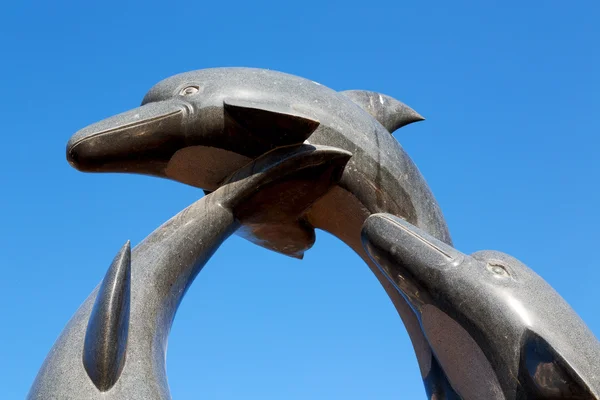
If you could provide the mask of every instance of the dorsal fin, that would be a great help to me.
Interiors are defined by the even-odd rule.
[[[403,103],[389,96],[375,92],[359,90],[351,90],[340,92],[366,111],[385,127],[391,133],[408,124],[419,121],[424,120],[424,118],[414,110]]]
[[[121,249],[114,259],[105,276],[97,293],[96,299],[89,319],[85,337],[83,355],[83,363],[86,371],[97,388],[103,392],[109,390],[117,381],[124,365],[127,341],[130,309],[130,291],[131,257],[130,242],[128,241]]]

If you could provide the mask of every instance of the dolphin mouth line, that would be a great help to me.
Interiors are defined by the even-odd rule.
[[[142,126],[146,124],[158,122],[162,120],[167,119],[174,116],[179,114],[183,114],[184,111],[181,107],[180,109],[156,116],[125,124],[120,126],[111,128],[92,134],[81,139],[73,144],[70,148],[71,150],[82,143],[89,140],[103,135],[108,134],[135,127]]]
[[[433,249],[447,258],[451,261],[455,259],[452,256],[440,248],[423,237],[412,231],[408,229],[402,225],[398,223],[391,218],[385,215],[381,215],[381,218],[387,220],[400,229]]]

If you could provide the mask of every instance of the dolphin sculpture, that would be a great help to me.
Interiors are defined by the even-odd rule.
[[[440,393],[451,389],[420,329],[417,318],[395,287],[391,285],[363,250],[360,233],[363,222],[372,213],[385,212],[400,216],[450,245],[451,238],[440,208],[418,169],[391,133],[401,127],[424,118],[401,102],[383,94],[357,90],[337,92],[313,81],[275,71],[247,68],[215,68],[182,73],[158,82],[145,96],[141,106],[91,125],[76,133],[67,144],[67,160],[77,169],[88,172],[113,172],[145,174],[175,180],[210,192],[219,188],[234,171],[263,154],[277,148],[303,143],[334,147],[353,153],[339,181],[300,215],[292,213],[290,218],[267,213],[243,223],[237,233],[257,244],[289,256],[300,258],[315,241],[315,227],[330,232],[346,243],[365,260],[393,302],[411,338],[427,391]]]
[[[194,203],[161,226],[131,251],[128,243],[119,251],[102,282],[82,304],[57,340],[40,370],[28,395],[28,399],[95,399],[108,400],[112,399],[145,400],[170,399],[165,367],[167,339],[175,313],[185,293],[200,270],[224,240],[237,230],[242,222],[265,213],[265,203],[261,193],[275,191],[280,195],[269,204],[270,211],[287,215],[295,212],[299,215],[319,197],[324,195],[338,180],[351,154],[345,151],[324,146],[300,145],[267,153],[238,171],[218,190]],[[309,183],[313,190],[299,196],[294,188]]]
[[[440,365],[456,393],[464,400],[495,399],[600,399],[600,342],[563,298],[532,270],[511,256],[495,251],[481,251],[468,256],[401,219],[389,214],[373,214],[366,220],[362,233],[365,248],[390,281],[404,296],[419,319],[421,327]]]
[[[309,80],[278,72],[247,68],[215,68],[180,74],[159,82],[146,95],[140,107],[88,126],[75,134],[67,144],[67,159],[78,170],[90,172],[123,172],[144,174],[168,178],[210,191],[217,189],[230,174],[253,159],[275,148],[307,142],[312,144],[332,146],[352,152],[353,156],[338,186],[356,197],[356,205],[401,215],[449,243],[450,237],[440,211],[420,173],[390,132],[409,123],[421,120],[421,116],[404,104],[390,97],[372,92],[352,91],[339,93]],[[307,234],[304,243],[297,241],[295,252],[283,251],[278,245],[283,235],[275,234],[267,238],[263,232],[256,232],[261,245],[286,254],[299,257],[313,244]],[[309,228],[296,227],[303,231]]]

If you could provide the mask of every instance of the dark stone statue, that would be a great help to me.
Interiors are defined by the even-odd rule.
[[[465,399],[597,399],[600,392],[600,344],[593,334],[567,303],[540,276],[510,255],[494,251],[481,251],[468,256],[397,217],[387,214],[376,214],[369,217],[363,227],[363,240],[368,253],[382,269],[392,284],[401,292],[419,318],[423,332],[454,389]]]
[[[140,107],[89,126],[76,133],[67,144],[67,160],[80,171],[138,173],[176,180],[205,190],[207,195],[172,218],[130,251],[128,242],[118,253],[103,280],[72,318],[48,355],[28,396],[33,399],[170,399],[164,363],[168,333],[180,301],[200,269],[228,236],[236,233],[261,246],[298,259],[315,243],[315,228],[326,230],[344,241],[364,259],[386,290],[410,334],[429,399],[598,398],[598,357],[586,356],[572,362],[580,353],[566,350],[570,343],[547,334],[560,319],[549,319],[542,330],[529,329],[518,310],[525,310],[535,322],[552,314],[564,321],[580,321],[563,300],[558,311],[552,309],[560,298],[537,276],[538,288],[549,301],[528,301],[529,296],[506,295],[491,286],[484,275],[466,273],[456,277],[458,285],[430,283],[426,301],[404,287],[410,278],[398,281],[396,269],[407,268],[403,261],[415,262],[415,268],[444,270],[438,260],[413,243],[415,238],[450,256],[455,254],[445,220],[422,175],[390,132],[423,118],[406,105],[386,95],[363,91],[337,92],[309,80],[277,72],[244,68],[219,68],[184,73],[159,82],[146,95]],[[473,314],[466,314],[467,308],[452,311],[430,299],[471,294],[474,287],[480,292],[467,302]],[[568,322],[588,343],[579,350],[598,355],[599,344],[583,323]],[[464,368],[467,358],[482,365],[480,372],[489,382],[473,381]],[[497,297],[495,314],[486,312],[491,296],[483,296],[489,289]],[[436,339],[441,332],[463,335],[440,345]],[[438,310],[428,314],[426,327],[421,301]],[[459,258],[469,265],[486,264],[481,258]],[[491,271],[521,269],[497,262]],[[529,278],[534,275],[524,265],[517,275]],[[526,293],[530,285],[509,293]],[[398,217],[405,221],[389,226]]]
[[[113,262],[103,282],[88,298],[78,310],[57,341],[41,369],[30,393],[30,398],[55,399],[170,399],[165,368],[167,338],[177,309],[186,291],[197,274],[224,240],[239,228],[240,222],[236,215],[243,212],[248,219],[264,212],[263,191],[276,191],[283,196],[297,200],[291,208],[288,203],[271,203],[272,211],[285,213],[296,212],[301,213],[338,181],[350,154],[342,150],[322,146],[301,145],[267,153],[235,173],[222,187],[188,207],[160,227],[135,248],[130,256],[129,244],[125,245]],[[296,187],[308,184],[313,185],[313,190],[297,196]],[[259,203],[261,207],[247,207]]]

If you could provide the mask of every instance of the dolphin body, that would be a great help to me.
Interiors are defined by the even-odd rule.
[[[335,192],[329,201],[340,200],[345,196],[355,197],[342,203],[352,203],[353,211],[364,215],[358,208],[365,208],[370,212],[387,212],[402,216],[449,243],[450,237],[440,210],[423,178],[406,153],[390,133],[400,127],[423,118],[412,109],[391,97],[371,92],[359,91],[337,92],[309,80],[278,72],[247,68],[214,68],[179,74],[159,82],[146,94],[140,107],[88,126],[75,134],[67,144],[67,159],[78,170],[90,172],[129,172],[168,178],[210,191],[217,189],[231,173],[266,152],[279,147],[307,142],[312,144],[336,147],[351,152],[353,156],[338,186],[347,193]],[[268,234],[258,229],[248,234],[249,240],[258,236],[257,243],[285,254],[298,257],[315,242],[312,228],[296,226],[298,232],[289,239],[292,227],[288,227],[287,235]],[[313,227],[321,227],[320,216],[315,215],[323,207],[318,207],[307,220],[314,220]],[[359,238],[360,224],[354,235]]]
[[[452,393],[451,389],[420,329],[418,321],[401,295],[372,262],[363,249],[360,234],[363,222],[372,213],[385,212],[400,216],[446,243],[451,244],[450,234],[438,204],[418,169],[391,133],[402,126],[424,118],[400,101],[379,93],[355,90],[338,92],[310,80],[274,71],[248,68],[215,68],[182,73],[159,82],[146,94],[140,107],[93,124],[76,133],[67,144],[67,160],[78,170],[90,172],[119,172],[144,174],[171,179],[210,191],[219,188],[231,173],[260,155],[279,147],[303,143],[335,147],[353,153],[338,183],[300,216],[266,213],[242,225],[237,233],[259,245],[299,259],[315,241],[315,227],[328,231],[346,243],[365,260],[394,304],[411,338],[428,394]]]
[[[397,289],[401,291],[419,318],[422,329],[451,385],[464,400],[491,399],[600,399],[600,342],[563,298],[548,285],[539,275],[511,256],[495,251],[481,251],[468,256],[397,217],[387,214],[376,214],[369,217],[365,223],[362,233],[364,244],[370,255]]]
[[[50,351],[29,392],[28,399],[52,400],[98,399],[159,400],[170,399],[165,367],[168,334],[177,309],[185,293],[200,270],[224,240],[237,230],[243,220],[264,213],[264,200],[260,194],[265,191],[276,191],[286,200],[295,199],[291,207],[290,201],[270,204],[272,210],[289,215],[295,213],[299,215],[317,198],[325,194],[340,177],[344,166],[351,155],[347,151],[321,146],[301,145],[268,153],[238,171],[218,190],[194,203],[161,226],[131,251],[129,241],[116,256],[101,284],[94,290],[76,312]],[[299,198],[293,188],[309,183],[314,190]]]

